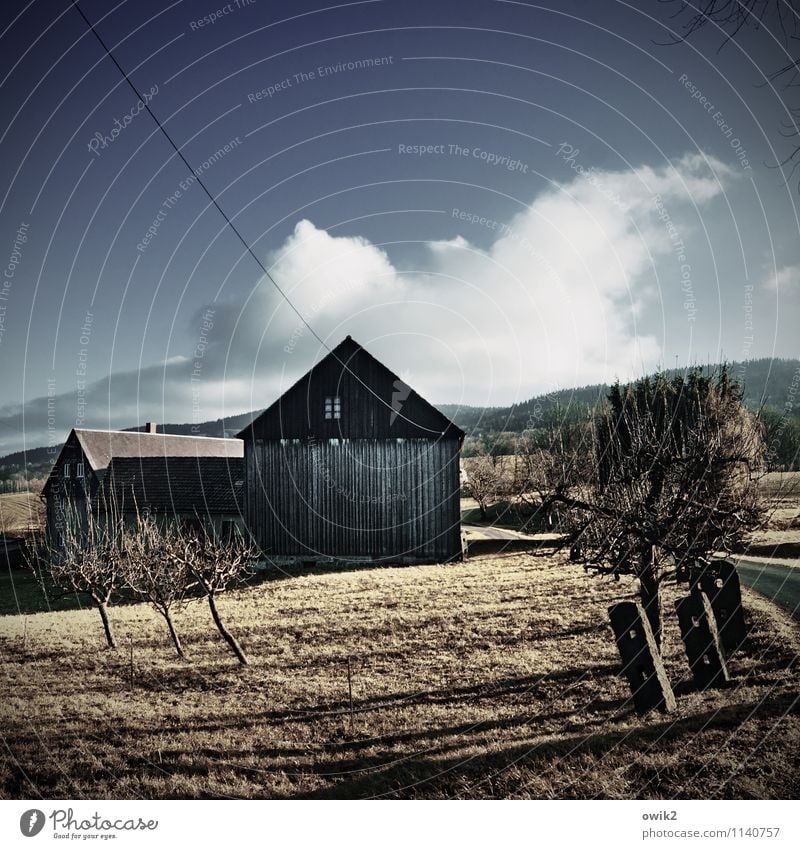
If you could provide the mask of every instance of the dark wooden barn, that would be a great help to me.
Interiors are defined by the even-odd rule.
[[[389,562],[444,561],[461,557],[459,462],[464,433],[349,336],[239,434],[245,443],[245,519],[254,539],[268,557],[308,560],[363,560]]]

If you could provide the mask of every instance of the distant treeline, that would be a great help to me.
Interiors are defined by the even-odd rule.
[[[558,390],[534,397],[522,403],[507,407],[474,407],[451,405],[437,405],[438,409],[453,420],[470,435],[491,432],[519,433],[535,427],[542,417],[555,410],[568,414],[592,408],[605,401],[610,388],[609,384],[594,384],[572,389]],[[796,418],[800,412],[800,359],[761,359],[740,363],[734,362],[727,365],[728,374],[743,388],[745,404],[753,410],[765,405],[782,415],[789,404],[789,418]],[[673,369],[662,372],[667,377],[685,373],[686,369]],[[702,368],[706,373],[720,369],[719,364]]]
[[[596,384],[572,389],[555,391],[509,407],[481,408],[439,404],[439,409],[455,421],[467,434],[463,454],[468,457],[484,451],[496,456],[515,454],[515,439],[522,434],[535,437],[541,432],[551,432],[553,428],[587,419],[598,405],[605,403],[611,387],[607,384]],[[800,359],[762,359],[725,365],[729,376],[742,387],[744,403],[751,409],[760,411],[766,432],[767,462],[771,470],[800,471]],[[669,378],[687,371],[673,369],[662,372]],[[702,368],[707,373],[718,371],[722,366],[717,365]]]

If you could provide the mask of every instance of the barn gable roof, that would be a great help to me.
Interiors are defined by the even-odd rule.
[[[124,513],[146,508],[162,514],[196,514],[200,517],[211,514],[233,514],[240,513],[244,471],[243,459],[239,457],[173,457],[160,456],[156,457],[114,457],[109,464],[103,481],[96,494],[96,502],[101,508],[114,509]]]
[[[435,439],[447,438],[463,440],[464,432],[449,419],[355,341],[349,335],[236,436],[242,439],[327,438],[406,438]],[[340,398],[341,415],[338,419],[325,417],[324,398]]]

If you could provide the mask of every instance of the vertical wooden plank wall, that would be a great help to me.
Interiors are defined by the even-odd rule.
[[[457,439],[332,439],[328,440],[248,440],[245,451],[247,484],[246,516],[260,546],[269,554],[280,556],[369,557],[376,560],[410,558],[444,560],[460,554],[459,447]]]

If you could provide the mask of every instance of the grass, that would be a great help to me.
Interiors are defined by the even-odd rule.
[[[7,569],[0,573],[0,616],[22,616],[53,611],[79,610],[91,607],[89,595],[67,591],[55,586],[46,573],[44,587],[37,581],[32,572],[26,568]],[[135,602],[135,595],[129,590],[122,590],[115,593],[115,604],[130,604]],[[255,584],[263,580],[263,573],[256,573],[247,578],[246,584]],[[189,594],[197,597],[201,597],[201,590],[196,587],[190,590]],[[0,636],[2,633],[2,624],[0,624]]]
[[[0,795],[7,798],[421,797],[584,798],[797,798],[800,731],[797,688],[798,627],[784,613],[753,593],[745,597],[752,632],[744,650],[731,661],[734,682],[725,690],[694,693],[673,615],[668,618],[664,661],[678,696],[678,711],[641,718],[631,711],[606,613],[607,604],[632,594],[634,585],[590,577],[561,558],[513,554],[442,566],[303,573],[249,587],[221,600],[221,611],[251,657],[252,665],[242,670],[225,650],[201,601],[192,602],[177,618],[191,660],[182,663],[172,654],[163,625],[145,605],[128,605],[111,611],[123,650],[106,652],[96,610],[28,615],[25,647],[22,616],[0,618],[0,725],[4,742],[0,759]],[[353,713],[348,701],[347,658],[352,659]],[[129,690],[129,638],[133,648],[134,688]]]
[[[761,478],[759,486],[767,508],[768,526],[755,533],[751,541],[742,553],[745,558],[749,555],[774,558],[795,559],[800,557],[800,472],[770,473]]]
[[[0,616],[38,613],[48,611],[79,609],[88,605],[88,597],[80,597],[75,594],[67,594],[55,588],[49,581],[44,591],[31,572],[26,569],[6,569],[0,573]],[[0,635],[4,626],[0,622]]]
[[[44,508],[38,493],[23,492],[21,493],[0,493],[0,532],[7,533],[21,533],[32,528],[38,528],[44,525]]]
[[[486,506],[486,518],[483,518],[477,504],[471,499],[462,499],[461,520],[463,524],[494,527],[532,533],[546,530],[543,520],[536,515],[536,511],[530,504],[517,500],[512,501],[502,500]]]
[[[759,487],[763,495],[767,498],[793,500],[796,506],[797,499],[800,495],[800,472],[770,472],[762,477],[759,482]]]

